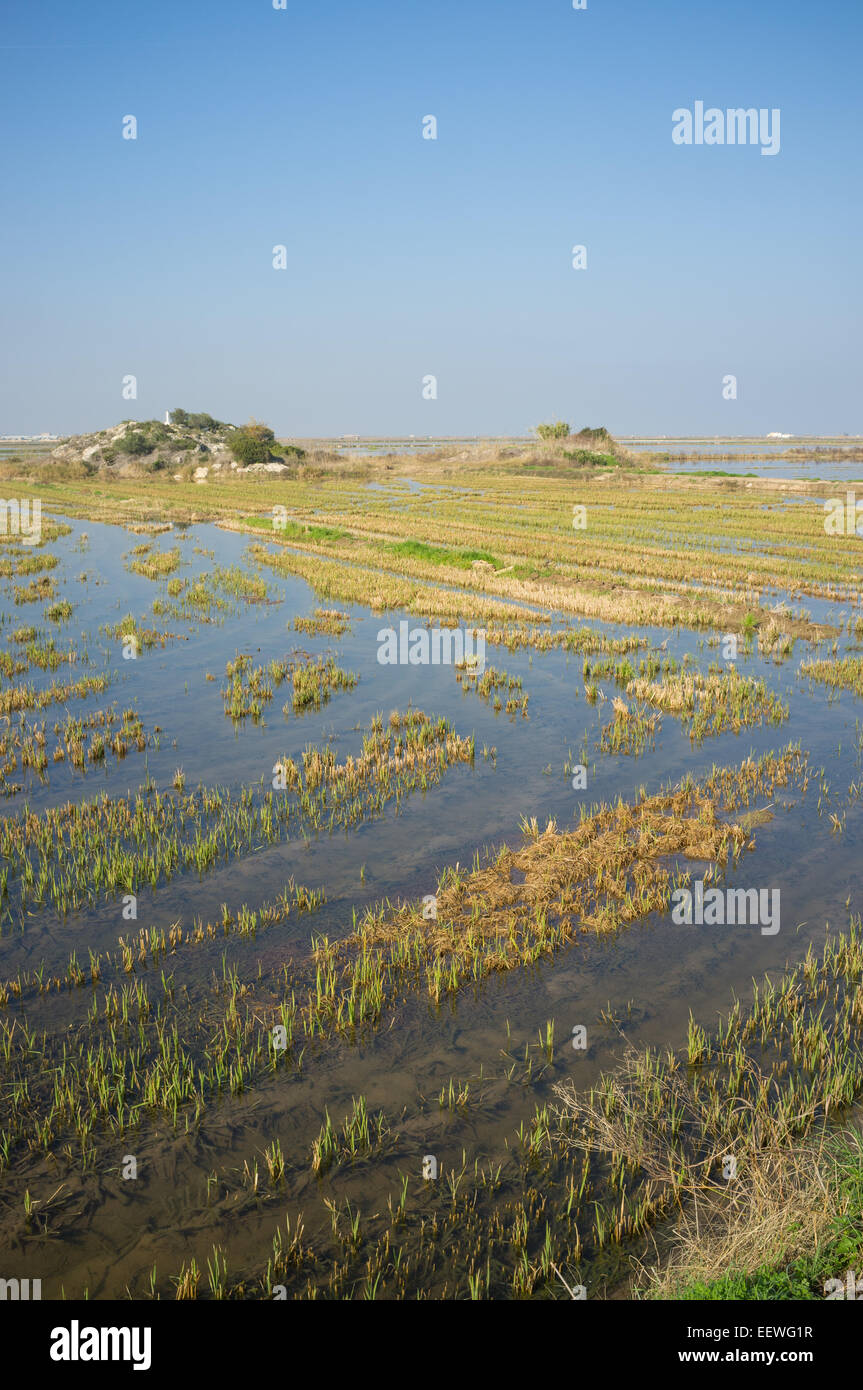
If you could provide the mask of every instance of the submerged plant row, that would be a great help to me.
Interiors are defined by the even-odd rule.
[[[392,714],[386,724],[378,715],[363,740],[362,753],[339,763],[331,746],[306,748],[300,763],[285,757],[275,766],[274,790],[207,788],[188,794],[164,792],[112,798],[106,793],[94,800],[51,807],[38,814],[27,808],[0,823],[0,894],[4,900],[16,889],[21,910],[36,904],[50,906],[62,917],[86,903],[166,882],[183,870],[206,871],[229,858],[283,838],[291,824],[305,831],[354,825],[416,790],[432,787],[452,763],[473,761],[474,739],[455,734],[444,718],[434,721],[419,710]]]

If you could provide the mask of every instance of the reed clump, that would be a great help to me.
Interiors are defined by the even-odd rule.
[[[328,609],[317,607],[311,616],[295,616],[292,625],[295,631],[302,632],[311,635],[326,634],[336,636],[342,636],[345,632],[350,631],[351,624],[350,615],[335,609]]]
[[[386,1147],[394,1142],[397,1136],[392,1135],[386,1115],[382,1110],[370,1115],[365,1097],[353,1097],[351,1113],[346,1116],[339,1130],[334,1130],[328,1111],[318,1137],[313,1141],[311,1155],[311,1169],[317,1174],[325,1173],[335,1164],[354,1162],[363,1157],[380,1156]]]
[[[245,607],[276,602],[265,580],[240,566],[219,566],[187,583],[180,594],[175,598],[164,599],[156,599],[152,606],[154,616],[169,617],[185,621],[210,623],[242,611]]]
[[[181,562],[181,552],[178,546],[166,551],[152,551],[150,545],[141,545],[130,553],[135,557],[127,561],[126,568],[130,571],[155,581],[168,577],[179,569]]]
[[[600,751],[613,754],[622,753],[638,756],[654,744],[656,734],[661,722],[658,717],[647,710],[629,706],[619,697],[615,696],[612,701],[613,720],[603,726],[600,736]]]
[[[55,598],[57,590],[55,581],[49,575],[43,575],[39,578],[31,580],[27,586],[13,585],[13,595],[15,604],[20,605]]]
[[[94,710],[81,715],[67,714],[65,720],[54,722],[53,733],[56,741],[52,749],[48,742],[48,729],[45,722],[34,723],[22,716],[18,725],[13,725],[7,716],[6,728],[0,731],[0,758],[5,760],[0,766],[0,787],[7,796],[22,790],[21,784],[12,783],[7,779],[18,770],[32,769],[42,782],[47,782],[46,769],[49,763],[64,763],[85,774],[88,764],[103,763],[109,751],[120,761],[132,750],[145,751],[151,740],[145,731],[139,714],[133,709],[126,709],[120,717],[113,706],[107,710]]]
[[[462,688],[463,693],[474,692],[482,699],[493,704],[496,712],[503,708],[509,714],[514,716],[519,711],[525,719],[528,714],[529,695],[523,693],[522,678],[490,667],[479,673],[477,668],[466,663],[456,663],[456,678]]]
[[[0,716],[32,709],[41,709],[53,703],[65,703],[72,698],[84,698],[93,693],[100,693],[108,687],[110,679],[106,674],[90,677],[85,677],[73,682],[53,682],[46,687],[39,689],[29,684],[15,685],[5,690],[0,691]]]
[[[164,648],[169,641],[189,641],[188,635],[158,629],[144,625],[136,619],[130,612],[118,622],[101,629],[125,644],[131,644],[138,652],[158,646]]]
[[[788,707],[760,679],[740,675],[734,667],[712,671],[705,675],[699,672],[682,673],[657,682],[642,678],[629,679],[625,687],[628,694],[666,712],[682,716],[687,720],[689,735],[693,742],[700,743],[707,736],[718,735],[728,730],[738,733],[745,728],[764,724],[777,725],[788,719]]]
[[[332,657],[319,657],[295,665],[290,672],[292,691],[291,699],[284,707],[287,713],[289,705],[294,714],[310,709],[318,709],[329,701],[333,693],[338,690],[351,690],[360,678],[354,673],[348,672],[337,666]]]
[[[301,713],[308,709],[317,709],[328,702],[335,691],[353,689],[360,677],[337,666],[333,658],[321,656],[314,658],[305,653],[289,658],[271,660],[267,665],[254,666],[250,655],[238,653],[233,661],[226,663],[227,684],[222,690],[225,712],[236,723],[250,716],[256,722],[260,720],[264,706],[273,699],[275,689],[288,680],[292,690],[291,697],[284,707],[284,713]]]
[[[859,695],[863,694],[863,657],[855,656],[846,656],[839,659],[805,660],[800,667],[800,674],[812,680],[825,685],[831,690],[848,689]]]

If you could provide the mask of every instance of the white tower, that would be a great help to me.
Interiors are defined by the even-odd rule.
[[[170,425],[171,421],[170,417],[172,412],[166,410],[165,417],[165,425]]]

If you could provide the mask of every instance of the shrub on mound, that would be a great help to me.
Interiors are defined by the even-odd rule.
[[[536,431],[540,439],[547,442],[567,438],[570,434],[570,427],[568,423],[562,421],[558,421],[554,423],[545,423],[538,425]]]
[[[228,443],[232,454],[237,462],[247,466],[251,464],[269,462],[272,456],[272,447],[275,443],[275,433],[266,425],[251,423],[233,431],[229,436]]]

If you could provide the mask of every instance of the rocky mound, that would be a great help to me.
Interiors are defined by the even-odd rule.
[[[212,473],[227,471],[241,473],[291,473],[304,452],[293,446],[281,446],[267,427],[254,424],[237,427],[207,415],[175,410],[170,413],[169,422],[125,420],[115,427],[67,439],[52,451],[50,457],[61,463],[79,465],[92,472],[106,472],[119,477],[168,471],[176,478],[202,482]]]

